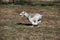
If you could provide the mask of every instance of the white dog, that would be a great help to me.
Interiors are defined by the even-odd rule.
[[[38,13],[34,14],[30,14],[24,11],[23,11],[19,14],[22,16],[23,16],[27,17],[30,22],[34,25],[38,25],[41,21],[42,17],[43,16]]]

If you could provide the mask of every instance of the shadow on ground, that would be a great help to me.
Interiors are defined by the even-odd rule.
[[[32,26],[32,24],[28,23],[29,24],[23,23],[17,23],[17,25],[23,25],[28,26]]]

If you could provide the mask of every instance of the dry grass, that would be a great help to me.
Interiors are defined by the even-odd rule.
[[[54,6],[50,6],[40,7],[42,6],[38,7],[25,6],[15,5],[0,5],[0,40],[60,40],[60,14],[59,10],[60,8]],[[43,15],[42,21],[38,26],[31,28],[30,25],[22,25],[25,24],[31,23],[26,19],[25,21],[25,17],[23,18],[20,17],[19,14],[22,10],[23,11],[24,10],[31,13],[39,13]],[[19,22],[20,24],[18,24]],[[23,24],[21,24],[21,23],[22,23]]]

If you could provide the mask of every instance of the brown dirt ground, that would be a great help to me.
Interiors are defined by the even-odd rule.
[[[38,7],[39,6],[34,7],[28,6],[14,5],[0,5],[0,40],[60,40],[60,8],[56,6],[50,6],[40,7],[42,6]],[[42,22],[37,26],[31,28],[30,25],[27,25],[31,23],[24,17],[23,18],[18,14],[22,11],[24,10],[29,13],[41,13],[39,14],[43,15]]]

